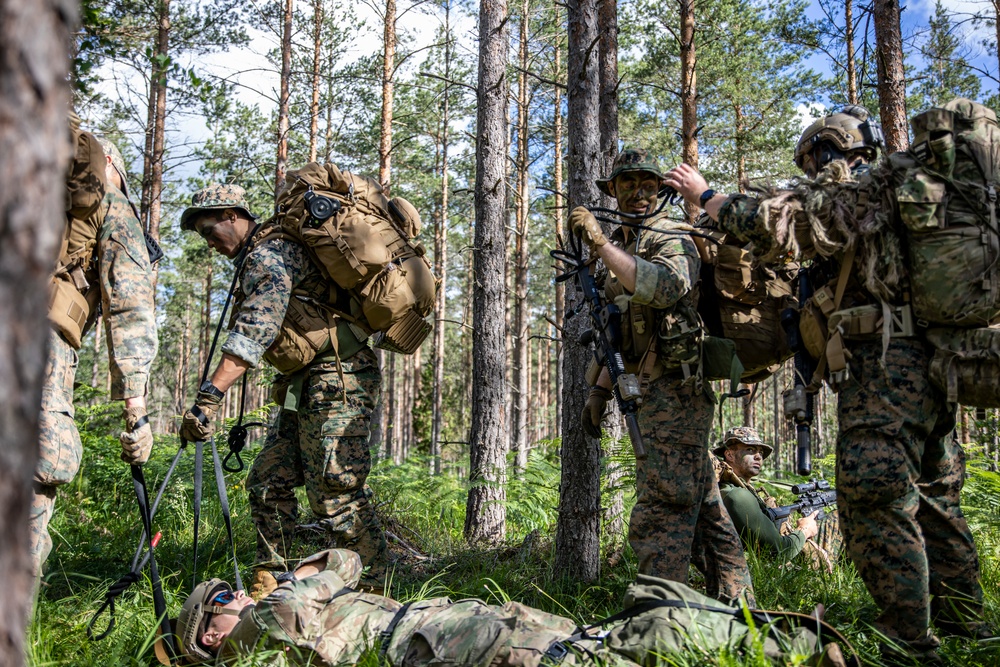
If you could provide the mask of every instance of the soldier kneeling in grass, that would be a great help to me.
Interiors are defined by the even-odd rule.
[[[362,573],[361,559],[352,551],[333,549],[310,556],[293,572],[281,576],[279,588],[258,603],[219,578],[200,583],[184,604],[175,625],[176,639],[186,663],[230,663],[250,655],[267,660],[268,652],[282,665],[327,665],[356,664],[365,653],[378,657],[378,664],[417,666],[435,664],[519,666],[562,665],[623,665],[656,664],[661,656],[676,652],[703,655],[762,653],[775,663],[833,667],[859,664],[853,654],[846,660],[838,642],[846,642],[840,634],[814,617],[728,606],[700,594],[683,584],[643,575],[626,591],[624,612],[582,629],[574,621],[513,602],[493,606],[476,599],[453,601],[441,598],[400,603],[387,597],[354,590]]]

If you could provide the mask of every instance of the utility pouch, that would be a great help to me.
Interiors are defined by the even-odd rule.
[[[970,329],[960,328],[934,328],[927,331],[926,338],[934,348],[929,374],[931,382],[940,390],[944,392],[949,402],[977,408],[1000,408],[1000,326],[985,328]]]
[[[809,354],[814,359],[820,359],[825,350],[827,335],[827,320],[820,308],[810,299],[800,311],[799,316],[799,332],[801,341]]]
[[[80,350],[82,343],[82,338],[85,331],[92,308],[96,306],[96,301],[99,296],[99,289],[92,285],[85,294],[80,292],[67,277],[57,276],[51,280],[48,318],[56,329],[75,350]]]

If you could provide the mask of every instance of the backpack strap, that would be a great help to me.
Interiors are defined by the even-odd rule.
[[[833,383],[846,380],[847,360],[841,332],[836,331],[828,339],[825,353],[818,361],[815,372],[806,390],[814,393],[819,389],[828,365]],[[854,243],[848,248],[842,261],[834,296],[833,312],[839,311],[854,263],[857,247]]]

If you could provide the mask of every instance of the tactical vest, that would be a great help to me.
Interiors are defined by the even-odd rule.
[[[66,223],[57,264],[51,280],[49,307],[49,318],[53,325],[74,349],[80,349],[83,335],[96,313],[100,300],[99,279],[96,258],[98,234],[103,221],[102,203],[107,185],[105,168],[106,162],[102,147],[95,136],[79,129],[79,119],[71,122],[74,155],[66,175]]]
[[[438,282],[432,273],[421,244],[410,241],[420,231],[420,217],[413,205],[401,198],[386,199],[379,184],[372,179],[351,174],[332,164],[311,163],[300,169],[289,171],[286,188],[277,196],[274,221],[283,232],[303,246],[325,277],[351,295],[351,308],[337,307],[338,314],[375,337],[376,346],[406,354],[414,353],[432,329],[426,319],[433,307]]]
[[[281,374],[291,375],[311,364],[318,356],[332,351],[338,359],[347,359],[366,345],[367,334],[352,327],[335,306],[350,309],[349,294],[323,277],[318,270],[292,289],[288,306],[277,337],[264,353],[263,358]],[[261,226],[251,238],[244,252],[244,259],[239,270],[242,271],[252,252],[264,242],[276,238],[284,238],[294,243],[275,222],[269,221]],[[229,324],[230,330],[234,327],[241,307],[246,298],[241,286],[237,286],[234,295],[234,304]]]

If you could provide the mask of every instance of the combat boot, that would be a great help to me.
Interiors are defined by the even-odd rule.
[[[254,568],[253,573],[253,581],[250,591],[250,595],[255,601],[259,601],[268,595],[278,587],[278,583],[272,571],[264,568]]]

